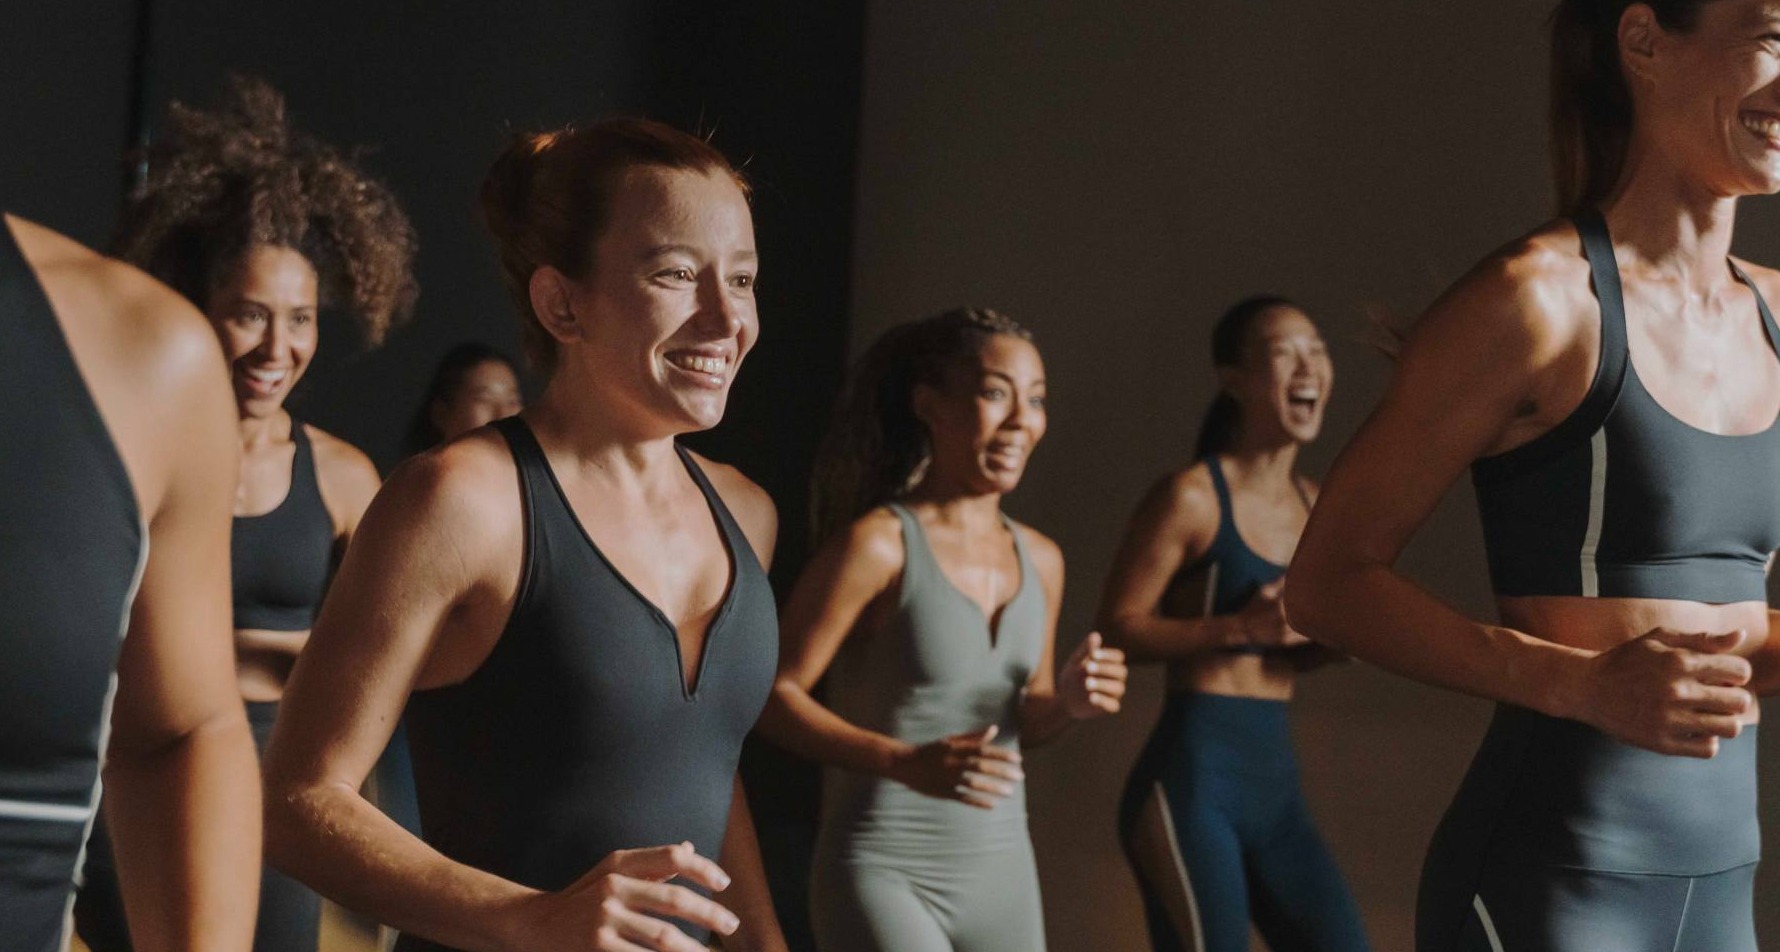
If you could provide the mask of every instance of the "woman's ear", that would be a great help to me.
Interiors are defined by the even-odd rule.
[[[926,383],[916,383],[911,391],[911,412],[918,421],[931,432],[934,426],[938,402],[941,396],[937,389],[933,385]]]
[[[573,281],[560,271],[550,266],[542,266],[533,271],[529,284],[529,295],[533,311],[543,328],[559,343],[583,339],[583,329],[573,306],[576,288]]]
[[[1645,3],[1633,3],[1625,10],[1620,19],[1617,36],[1621,63],[1629,75],[1640,80],[1648,80],[1652,74],[1657,52],[1657,42],[1661,29],[1653,9]]]

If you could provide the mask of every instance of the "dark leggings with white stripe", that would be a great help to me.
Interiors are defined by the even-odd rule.
[[[321,897],[304,885],[268,866],[263,868],[253,952],[316,952],[319,942]],[[90,839],[84,877],[75,906],[76,931],[93,952],[133,952],[125,921],[122,900],[106,830],[99,824]],[[247,712],[256,746],[263,754],[278,710],[277,702],[247,702]]]
[[[1273,952],[1366,952],[1368,944],[1358,912],[1337,866],[1313,824],[1300,790],[1284,701],[1181,692],[1170,695],[1157,727],[1130,778],[1121,804],[1120,829],[1142,889],[1151,942],[1155,952],[1247,952],[1251,919]]]
[[[1415,948],[1422,952],[1754,952],[1753,885],[1760,844],[1755,812],[1755,729],[1748,728],[1710,760],[1669,757],[1621,744],[1584,725],[1504,705],[1499,710],[1452,806],[1438,827],[1425,864],[1418,899]]]

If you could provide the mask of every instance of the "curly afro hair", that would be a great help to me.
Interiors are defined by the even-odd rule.
[[[125,209],[114,244],[114,253],[159,278],[202,308],[250,249],[265,246],[287,247],[303,254],[317,271],[323,305],[348,311],[368,344],[376,347],[411,311],[418,291],[411,267],[417,246],[415,232],[392,192],[330,146],[290,127],[282,95],[262,80],[231,75],[220,107],[209,112],[173,102],[166,135],[148,149],[148,175]]]

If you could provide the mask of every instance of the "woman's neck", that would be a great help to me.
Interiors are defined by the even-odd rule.
[[[932,508],[938,521],[944,524],[957,526],[968,531],[982,531],[998,527],[1001,523],[1001,494],[974,492],[944,480],[931,477],[923,480],[903,497],[903,502],[924,505]]]
[[[243,452],[251,452],[289,441],[295,424],[287,412],[281,408],[268,416],[241,416],[238,420],[238,431]]]
[[[1301,444],[1289,438],[1281,437],[1270,439],[1239,436],[1230,449],[1220,454],[1228,468],[1236,472],[1241,482],[1247,485],[1280,485],[1296,489],[1295,474],[1296,460]]]
[[[651,430],[638,425],[632,415],[610,401],[599,399],[598,390],[573,380],[561,370],[551,380],[541,398],[519,414],[535,432],[542,435],[551,448],[568,457],[578,469],[620,481],[643,480],[665,463],[680,469],[674,445],[675,434]]]
[[[1731,252],[1737,199],[1715,193],[1691,180],[1653,148],[1634,146],[1628,153],[1620,183],[1601,206],[1616,246],[1631,250],[1642,268],[1675,281],[1698,293],[1707,294],[1724,286],[1732,277],[1724,264]]]

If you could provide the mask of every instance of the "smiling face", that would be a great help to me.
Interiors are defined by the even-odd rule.
[[[1319,434],[1335,375],[1324,340],[1306,313],[1294,307],[1282,305],[1269,308],[1252,322],[1240,367],[1219,369],[1224,386],[1242,408],[1242,430],[1251,439],[1268,446],[1282,442],[1309,443]]]
[[[668,435],[710,428],[721,420],[732,384],[759,331],[753,290],[758,262],[749,207],[740,187],[727,175],[638,166],[623,173],[606,227],[596,242],[588,278],[567,284],[572,325],[551,328],[561,344],[558,370],[572,362],[580,365],[579,379],[634,417],[639,428]]]
[[[1638,133],[1678,164],[1715,197],[1780,192],[1780,0],[1717,0],[1701,5],[1697,23],[1689,30],[1665,31],[1646,6],[1633,6],[1621,24],[1621,53],[1632,92]]]
[[[1044,368],[1038,350],[1031,342],[1010,334],[990,334],[978,355],[955,362],[939,385],[918,384],[913,394],[915,415],[928,430],[932,457],[926,480],[959,487],[970,493],[1009,493],[1017,486],[1032,452],[1044,435],[1047,424]]]
[[[241,419],[265,418],[276,414],[313,359],[318,343],[318,283],[315,269],[303,255],[286,247],[258,246],[246,252],[232,274],[211,293],[206,312],[223,345]]]

